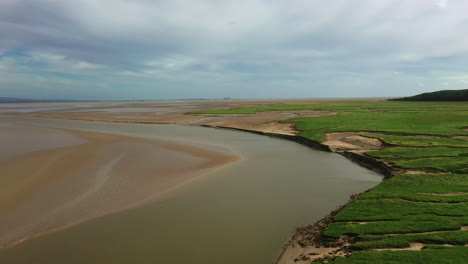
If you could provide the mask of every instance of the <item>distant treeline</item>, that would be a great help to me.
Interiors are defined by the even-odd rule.
[[[423,93],[418,95],[407,97],[392,99],[388,99],[391,101],[468,101],[468,89],[463,89],[465,90],[445,90],[427,93]]]

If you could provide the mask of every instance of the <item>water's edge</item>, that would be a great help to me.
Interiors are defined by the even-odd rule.
[[[384,180],[393,177],[393,169],[386,164],[368,156],[362,155],[347,151],[337,152],[333,151],[326,145],[320,142],[316,141],[297,135],[288,135],[257,131],[245,129],[227,127],[203,125],[203,126],[212,128],[233,130],[246,132],[261,135],[279,138],[292,141],[320,151],[331,152],[339,154],[359,165],[380,173],[384,176]],[[324,217],[311,225],[312,226],[328,226],[336,215],[350,204],[358,200],[362,193],[352,195],[348,201],[334,210]],[[288,239],[272,262],[274,264],[278,264],[289,246],[294,242],[294,238],[298,235],[299,227]]]
[[[345,151],[339,152],[332,151],[328,146],[318,141],[316,141],[297,135],[296,136],[290,135],[280,134],[244,129],[220,126],[216,126],[202,125],[203,127],[207,127],[219,129],[225,129],[230,130],[241,131],[261,135],[284,139],[292,141],[309,147],[313,149],[328,152],[336,153],[341,155],[352,161],[357,164],[377,172],[385,176],[385,179],[391,178],[393,176],[393,172],[391,168],[386,164],[375,159],[371,157],[357,154],[352,152]]]

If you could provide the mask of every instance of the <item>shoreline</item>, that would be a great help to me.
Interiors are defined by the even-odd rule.
[[[394,174],[392,168],[383,162],[369,156],[349,151],[334,151],[327,145],[320,142],[305,138],[299,135],[289,135],[238,128],[204,125],[200,126],[218,129],[225,129],[250,133],[289,140],[316,150],[339,154],[343,156],[354,163],[377,172],[383,175],[385,180],[391,178]],[[348,201],[319,220],[312,224],[298,227],[294,233],[286,240],[286,242],[279,251],[278,255],[274,259],[272,263],[276,264],[291,263],[282,259],[288,250],[292,248],[294,244],[301,243],[301,236],[305,233],[309,233],[309,239],[320,241],[324,241],[323,232],[327,229],[328,225],[332,223],[335,216],[350,204],[358,200],[362,194],[371,190],[371,189],[364,192],[351,195]],[[339,246],[332,251],[332,253],[341,252],[344,248],[344,246]],[[326,252],[320,259],[329,255]],[[293,262],[300,261],[302,259],[297,258]],[[318,258],[311,261],[320,260]],[[313,233],[307,230],[313,230]],[[317,245],[318,243],[313,243]]]
[[[393,175],[393,170],[386,164],[377,160],[377,159],[367,156],[348,151],[335,151],[331,150],[329,146],[317,141],[311,140],[306,138],[299,135],[291,135],[279,134],[268,132],[264,132],[253,130],[243,129],[239,128],[225,127],[216,126],[202,125],[202,127],[206,127],[218,129],[225,129],[246,132],[283,139],[295,142],[304,145],[313,149],[328,152],[335,153],[343,156],[350,160],[359,165],[375,171],[385,176],[385,179],[391,178]]]

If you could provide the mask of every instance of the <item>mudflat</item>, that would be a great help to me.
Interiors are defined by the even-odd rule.
[[[85,140],[74,134],[61,130],[39,127],[35,127],[20,125],[16,125],[4,123],[0,123],[0,145],[2,149],[0,152],[0,162],[22,154],[43,150],[69,146],[84,143]]]
[[[237,156],[185,144],[179,144],[171,141],[151,140],[121,135],[64,129],[57,129],[11,124],[1,124],[0,150],[0,185],[2,189],[0,193],[0,243],[3,247],[12,246],[29,238],[76,224],[80,222],[154,201],[169,191],[193,179],[209,169],[237,160]]]
[[[258,107],[285,103],[294,105],[308,103],[317,103],[327,100],[313,99],[296,99],[294,100],[210,100],[188,101],[167,101],[125,102],[120,103],[104,102],[85,104],[71,104],[66,107],[51,107],[41,106],[44,108],[20,108],[10,109],[8,113],[15,113],[27,116],[80,120],[131,123],[160,124],[178,124],[195,126],[224,127],[253,131],[286,135],[295,135],[299,134],[292,123],[283,123],[279,121],[296,118],[334,115],[338,112],[301,110],[287,111],[270,111],[246,114],[198,114],[207,110],[220,111],[233,108]]]

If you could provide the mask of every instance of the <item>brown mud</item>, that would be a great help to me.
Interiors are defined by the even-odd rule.
[[[239,159],[237,156],[173,142],[143,139],[120,135],[62,129],[47,129],[30,126],[27,130],[36,135],[43,131],[50,133],[55,132],[55,137],[66,132],[64,139],[75,137],[83,140],[76,140],[74,145],[58,146],[52,138],[48,138],[53,148],[48,149],[28,148],[29,152],[20,153],[0,162],[0,185],[9,187],[0,193],[0,247],[10,247],[31,238],[68,227],[87,220],[142,205],[159,199],[167,192],[201,175],[210,169],[224,165]],[[24,126],[9,125],[10,133],[15,133],[17,142],[31,134],[18,135],[17,130],[25,130]],[[47,142],[42,142],[43,148],[48,147]]]

